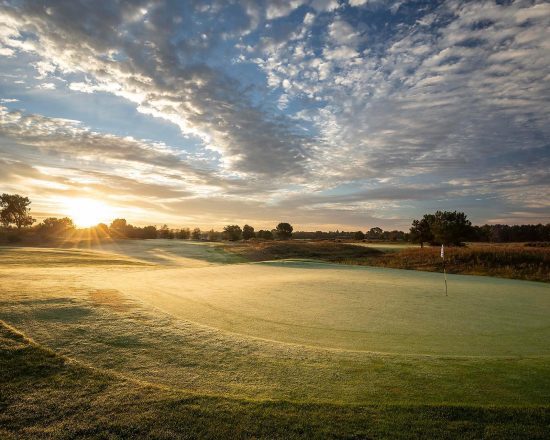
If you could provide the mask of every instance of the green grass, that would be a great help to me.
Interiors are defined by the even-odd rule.
[[[549,407],[503,408],[437,405],[375,405],[363,406],[320,404],[301,404],[285,401],[277,402],[235,399],[186,393],[149,385],[86,366],[41,347],[5,324],[0,323],[0,436],[6,439],[59,438],[155,438],[162,439],[185,438],[400,438],[522,439],[544,439],[550,426],[550,411]]]
[[[547,284],[478,277],[450,276],[450,297],[442,295],[442,280],[439,274],[294,261],[252,264],[221,264],[238,260],[217,248],[152,248],[148,259],[138,259],[140,249],[129,243],[115,254],[103,253],[102,259],[142,261],[142,265],[77,264],[61,267],[53,259],[50,265],[36,265],[42,251],[23,251],[30,264],[0,266],[0,318],[32,339],[34,344],[4,325],[0,332],[0,438],[141,437],[145,438],[248,437],[285,438],[309,437],[410,438],[544,438],[550,423],[550,362],[548,344],[550,294]]]

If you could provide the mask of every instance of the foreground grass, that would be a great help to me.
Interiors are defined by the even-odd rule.
[[[550,427],[550,411],[549,407],[502,408],[435,405],[431,406],[387,406],[383,405],[355,406],[236,400],[222,397],[208,397],[159,388],[87,367],[56,354],[39,346],[14,329],[0,322],[0,437],[7,439],[56,438],[160,438],[164,439],[183,438],[454,438],[467,439],[491,438],[498,439],[544,439]]]

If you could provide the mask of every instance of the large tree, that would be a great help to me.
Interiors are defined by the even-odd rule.
[[[433,217],[433,223],[429,226],[434,236],[434,240],[438,243],[449,245],[459,245],[468,239],[472,234],[472,226],[465,213],[454,211],[437,211]]]
[[[282,222],[277,225],[276,230],[277,234],[277,238],[282,239],[284,240],[289,239],[292,237],[293,227],[288,223],[286,223]]]
[[[425,214],[421,220],[414,220],[410,229],[411,237],[414,242],[419,242],[422,246],[424,242],[429,242],[433,244],[459,245],[471,237],[473,230],[471,224],[465,213],[454,211],[438,211],[434,214]]]
[[[18,230],[23,227],[32,225],[35,221],[35,219],[31,217],[29,206],[31,202],[28,197],[23,197],[17,194],[12,195],[3,193],[0,197],[0,208],[2,208],[0,212],[0,222],[6,227],[14,223]]]

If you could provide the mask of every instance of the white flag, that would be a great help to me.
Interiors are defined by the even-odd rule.
[[[441,248],[441,258],[444,259],[444,245],[442,245]]]

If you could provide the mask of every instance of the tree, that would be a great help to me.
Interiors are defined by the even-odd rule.
[[[433,222],[430,226],[430,229],[434,236],[434,240],[435,242],[447,245],[460,245],[472,235],[472,226],[465,213],[454,211],[437,211],[433,217]]]
[[[353,235],[354,239],[357,240],[364,240],[365,238],[365,234],[361,231],[356,231]]]
[[[76,228],[71,218],[66,217],[60,219],[52,217],[44,219],[41,223],[36,226],[37,231],[44,236],[49,236],[60,235]]]
[[[146,226],[142,228],[141,232],[142,238],[147,239],[153,239],[157,238],[157,230],[156,226],[150,225],[151,226]]]
[[[164,224],[158,231],[158,237],[164,239],[172,239],[174,238],[174,234],[173,231],[170,230],[166,224]]]
[[[194,240],[200,240],[201,238],[201,232],[200,228],[196,227],[198,228],[194,228],[191,234],[191,238]]]
[[[191,235],[191,232],[189,228],[181,228],[176,234],[176,238],[181,239],[189,239]]]
[[[293,229],[293,227],[288,223],[279,223],[277,226],[276,230],[277,236],[278,238],[283,240],[290,239],[292,235]]]
[[[434,214],[425,214],[421,220],[414,220],[410,229],[411,239],[415,242],[419,242],[422,247],[424,242],[429,242],[433,244],[459,245],[474,235],[475,230],[471,227],[471,222],[467,219],[467,215],[462,212],[438,211]]]
[[[224,229],[223,236],[225,240],[234,241],[240,240],[242,237],[242,232],[241,228],[237,225],[229,225],[224,227]]]
[[[244,225],[242,232],[242,237],[244,240],[248,240],[255,237],[256,235],[253,227],[248,225]]]
[[[0,221],[6,228],[11,224],[15,224],[18,230],[24,227],[32,225],[36,220],[30,216],[30,206],[31,202],[28,197],[23,197],[17,194],[12,195],[3,193],[0,197],[0,206],[2,209],[0,212]]]
[[[97,237],[102,238],[110,237],[109,231],[109,227],[105,224],[104,223],[100,223],[94,227],[93,230],[97,236]]]
[[[372,239],[380,239],[382,238],[383,230],[379,227],[372,227],[367,233],[367,238]]]
[[[410,229],[410,233],[411,241],[415,243],[420,243],[422,249],[425,242],[429,242],[433,241],[433,234],[430,227],[430,219],[434,216],[427,214],[420,220],[414,220]]]
[[[256,237],[260,239],[267,240],[273,240],[274,237],[272,232],[268,230],[260,230],[256,233]]]
[[[209,241],[219,241],[220,237],[221,234],[213,229],[211,229],[208,233],[207,237]]]
[[[126,237],[128,231],[128,225],[126,219],[118,218],[114,220],[113,220],[110,226],[110,230],[112,234],[116,237]]]

